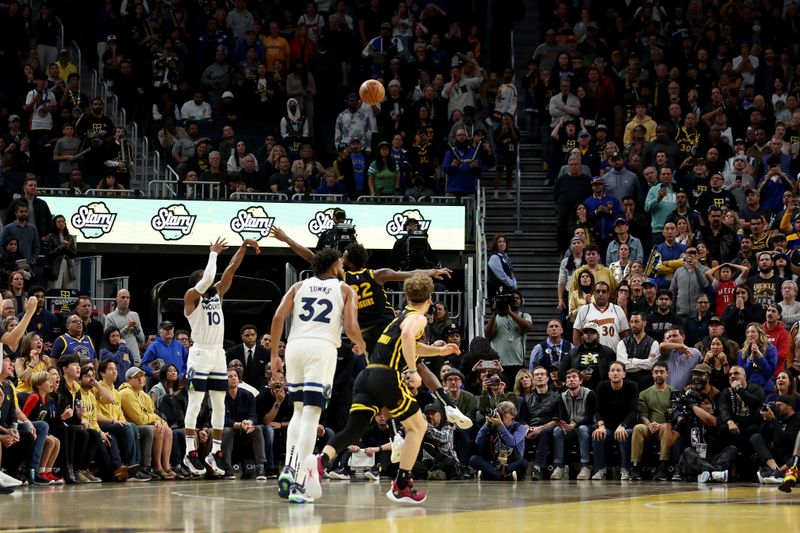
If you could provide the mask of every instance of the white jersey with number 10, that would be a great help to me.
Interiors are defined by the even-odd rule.
[[[221,302],[218,294],[208,298],[201,297],[193,312],[188,315],[187,317],[191,330],[191,337],[194,343],[205,346],[223,346],[225,325]]]
[[[341,291],[341,287],[344,283],[337,278],[323,279],[312,277],[304,281],[295,293],[291,327],[288,342],[299,338],[322,339],[332,343],[338,348],[341,344],[342,321],[344,302]]]

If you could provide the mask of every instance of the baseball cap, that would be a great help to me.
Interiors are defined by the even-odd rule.
[[[622,159],[622,154],[619,152],[613,152],[610,157],[610,159]]]
[[[8,121],[9,123],[15,120],[19,121],[21,120],[19,115],[13,114],[9,116]]]
[[[394,79],[388,83],[388,87],[390,88],[394,86],[396,86],[401,87],[401,83],[398,80]]]
[[[346,212],[344,209],[340,208],[335,208],[332,214],[334,219],[335,218],[346,218]]]
[[[106,40],[107,42],[116,41],[117,39],[116,35],[112,34],[111,34],[107,36]]]
[[[159,325],[159,329],[173,329],[175,324],[171,321],[165,320],[166,321],[162,321]]]
[[[745,156],[743,155],[737,155],[732,159],[735,161],[741,160],[746,162],[747,160]]]
[[[234,98],[234,94],[230,91],[224,91],[221,97],[222,99],[229,98]]]
[[[722,320],[721,319],[719,316],[713,316],[709,318],[708,322],[709,324],[713,323],[722,324]]]
[[[426,405],[424,409],[423,408],[423,413],[427,413],[432,411],[442,413],[442,411],[441,407],[434,403],[429,403],[431,404]]]
[[[746,142],[741,138],[736,138],[734,142],[734,144],[743,144]]]
[[[710,366],[708,364],[704,363],[700,363],[695,366],[692,370],[692,372],[695,372],[711,374],[712,370]]]
[[[598,124],[595,129],[598,131],[603,130],[608,131],[608,127],[604,124],[600,123],[602,124]]]
[[[579,133],[578,137],[590,137],[591,135],[589,131],[585,129],[582,129]]]
[[[642,286],[649,285],[654,286],[656,285],[654,279],[649,277],[645,277],[647,278],[643,278],[642,282]]]
[[[577,241],[581,242],[581,243],[585,242],[584,238],[582,236],[576,235],[577,236],[573,236],[570,242],[571,243]]]
[[[381,24],[380,29],[387,29],[391,30],[392,28],[391,24],[387,22],[385,22]]]
[[[628,224],[628,222],[626,218],[622,217],[617,217],[614,223],[615,226],[621,224],[629,225]]]
[[[125,376],[126,380],[139,376],[140,374],[144,374],[144,372],[141,368],[137,367],[131,367],[126,371]]]
[[[601,331],[599,326],[596,322],[592,321],[589,322],[583,326],[582,331],[591,330],[597,332]]]
[[[450,335],[454,334],[458,334],[461,335],[460,329],[458,324],[454,323],[451,324],[445,329],[442,335],[442,339],[447,339]]]
[[[745,190],[745,194],[755,193],[759,193],[758,192],[755,188],[751,187],[747,187]]]
[[[604,184],[604,182],[603,178],[599,176],[596,176],[592,178],[591,183],[593,185],[596,183]]]

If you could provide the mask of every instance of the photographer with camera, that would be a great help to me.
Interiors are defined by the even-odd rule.
[[[678,472],[684,480],[689,480],[695,476],[698,482],[703,483],[710,481],[728,482],[728,471],[733,464],[737,454],[737,448],[726,443],[721,422],[716,411],[712,399],[705,395],[693,395],[680,403],[681,411],[673,411],[673,426],[680,435],[683,451],[680,459]]]
[[[510,382],[514,380],[518,371],[524,368],[524,360],[526,349],[526,334],[533,330],[532,316],[525,312],[521,311],[524,301],[521,294],[517,289],[509,293],[502,293],[495,296],[492,307],[492,314],[484,330],[484,336],[490,340],[491,347],[498,353],[505,372],[506,379]]]
[[[476,365],[482,372],[483,376],[481,380],[481,392],[478,401],[478,413],[486,417],[486,413],[498,407],[500,403],[507,401],[517,404],[517,395],[513,392],[506,392],[506,383],[502,378],[503,367],[499,365],[499,361],[481,361]],[[492,363],[497,363],[497,367],[491,368],[487,366]]]
[[[427,230],[420,230],[420,225],[417,219],[408,217],[404,225],[405,234],[395,242],[390,256],[389,267],[396,270],[408,270],[438,268],[441,264],[434,256],[428,240]]]
[[[760,415],[763,421],[759,432],[751,435],[750,442],[759,459],[757,474],[758,482],[764,484],[778,484],[783,476],[782,471],[791,461],[795,441],[800,431],[800,414],[794,410],[795,401],[793,397],[780,395],[775,401],[768,402],[761,406]]]
[[[522,399],[519,418],[527,423],[528,427],[525,438],[529,441],[528,454],[535,446],[535,465],[533,466],[531,480],[540,481],[543,477],[554,429],[557,425],[559,418],[559,394],[555,391],[550,389],[548,382],[549,374],[546,368],[540,366],[533,369],[533,391]]]
[[[514,401],[502,401],[496,409],[485,412],[486,421],[479,431],[475,442],[479,452],[470,458],[469,465],[477,471],[477,480],[516,480],[524,475],[527,468],[527,462],[524,458],[525,438],[528,427],[516,421],[517,409]]]

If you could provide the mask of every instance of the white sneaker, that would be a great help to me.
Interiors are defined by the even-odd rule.
[[[0,486],[8,488],[20,487],[23,483],[22,481],[13,477],[9,475],[4,472],[0,471]]]
[[[604,468],[605,469],[601,469],[594,473],[594,474],[591,478],[591,480],[601,481],[606,479],[606,469]]]
[[[704,471],[697,475],[697,482],[705,484],[706,483],[711,479],[711,473],[706,471]]]
[[[322,465],[321,456],[311,454],[304,459],[302,468],[304,468],[306,476],[305,481],[305,493],[313,499],[319,499],[322,495],[322,490],[320,480],[320,475],[323,470]],[[291,490],[290,492],[290,500],[291,498]]]
[[[630,481],[630,473],[628,469],[622,468],[621,471],[620,476],[620,480],[623,481]]]
[[[453,423],[460,429],[467,429],[472,428],[473,424],[472,420],[463,414],[458,408],[447,405],[446,404],[445,409],[446,417],[449,422]]]
[[[314,498],[309,495],[304,487],[294,483],[290,489],[288,500],[291,503],[301,504],[310,503],[314,503]]]
[[[576,475],[576,480],[589,480],[591,477],[591,469],[587,466],[582,466],[577,476]]]
[[[373,481],[380,481],[380,471],[376,469],[372,470],[369,470],[365,472],[364,471],[363,477],[368,480]]]
[[[334,471],[327,472],[327,477],[332,480],[350,480],[350,476],[343,467]]]
[[[518,478],[517,477],[517,472],[518,471],[514,470],[511,475],[512,479],[512,481],[516,483]]]
[[[728,483],[728,470],[721,471],[715,471],[711,473],[711,479],[713,482]]]
[[[560,467],[555,467],[552,473],[551,472],[550,480],[562,480],[564,477],[564,467],[558,466]]]
[[[399,463],[400,459],[401,450],[404,443],[404,437],[397,432],[392,439],[391,444],[391,463]]]
[[[482,470],[478,470],[476,474],[476,481],[480,482],[481,480],[482,474]]]

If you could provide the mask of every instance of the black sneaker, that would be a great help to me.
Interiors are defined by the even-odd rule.
[[[234,470],[229,468],[225,468],[224,473],[221,477],[228,480],[232,480],[236,479],[236,476]]]
[[[133,482],[148,482],[152,480],[151,476],[142,470],[140,469],[131,476],[129,476],[128,481]]]
[[[662,463],[657,468],[654,475],[653,479],[656,481],[665,481],[670,479],[670,475],[668,469],[666,465]]]
[[[1,486],[0,487],[0,494],[10,494],[14,493],[14,489],[9,487]]]
[[[36,473],[33,478],[32,483],[34,485],[48,485],[55,484],[51,480],[41,476],[39,473]]]
[[[184,467],[195,476],[199,476],[205,474],[206,470],[205,465],[199,456],[197,451],[193,449],[193,451],[186,453],[184,457],[182,462]]]
[[[630,474],[629,472],[631,482],[632,481],[638,481],[642,479],[641,477],[641,473],[639,468],[638,465],[634,465],[630,470]]]

